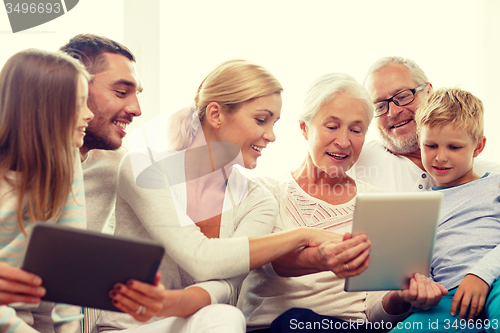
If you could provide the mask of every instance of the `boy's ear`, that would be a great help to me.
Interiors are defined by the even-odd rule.
[[[474,151],[473,155],[474,159],[476,157],[484,150],[486,142],[486,137],[484,136],[480,139]]]
[[[427,94],[431,94],[429,93],[433,92],[433,88],[432,83],[429,82],[428,85],[427,90]]]
[[[219,129],[220,127],[222,111],[222,108],[219,103],[215,102],[212,102],[207,105],[205,116],[208,124],[215,129]]]
[[[304,123],[306,122],[300,121],[300,128],[303,136],[307,141],[308,139],[308,128],[306,124]]]

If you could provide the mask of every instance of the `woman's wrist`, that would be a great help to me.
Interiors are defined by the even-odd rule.
[[[382,302],[383,308],[386,313],[390,315],[398,315],[406,312],[410,310],[411,304],[407,302],[400,296],[399,291],[389,291],[384,297]]]

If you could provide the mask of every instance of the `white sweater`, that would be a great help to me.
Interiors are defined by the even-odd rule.
[[[243,312],[247,320],[247,329],[252,330],[269,327],[272,321],[282,313],[293,307],[308,308],[322,315],[326,315],[346,320],[372,320],[397,321],[407,316],[390,316],[383,310],[381,301],[386,292],[344,292],[344,280],[338,278],[333,272],[324,272],[297,277],[283,278],[269,272],[269,265],[264,269],[253,270],[245,280],[238,301],[238,306]],[[351,231],[352,225],[352,215],[354,207],[355,197],[345,204],[337,205],[332,205],[311,196],[301,189],[289,174],[286,179],[278,181],[274,179],[262,177],[257,180],[265,184],[275,196],[280,206],[279,221],[276,231],[292,229],[302,226],[325,229],[341,234]],[[368,192],[380,192],[380,190],[368,184],[356,181],[357,193]]]
[[[156,240],[164,245],[166,252],[159,269],[162,275],[162,283],[169,289],[180,289],[192,285],[197,281],[232,278],[249,272],[249,249],[248,236],[264,235],[270,233],[274,226],[278,212],[277,204],[271,193],[261,185],[248,180],[235,167],[229,178],[228,186],[232,191],[226,191],[220,226],[220,234],[218,239],[208,239],[194,223],[185,223],[189,219],[182,209],[182,203],[174,202],[168,180],[172,173],[179,175],[179,170],[184,170],[183,158],[176,159],[179,163],[168,163],[156,157],[157,163],[151,164],[150,154],[133,152],[127,155],[122,161],[119,174],[116,210],[116,234]],[[103,312],[99,321],[99,331],[122,329],[142,325],[130,316],[111,312]],[[232,291],[232,284],[223,280],[204,283],[200,285],[209,292],[213,303],[227,301]],[[137,165],[142,165],[141,170],[147,169],[147,180],[143,179],[144,173],[136,172],[137,180],[133,173]],[[176,189],[177,194],[183,192]]]

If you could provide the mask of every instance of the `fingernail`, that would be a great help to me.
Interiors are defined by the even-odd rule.
[[[43,287],[39,287],[38,289],[37,287],[36,294],[41,296],[45,295],[46,291],[47,290]]]
[[[133,281],[132,280],[128,280],[127,283],[127,285],[132,286],[133,285]]]
[[[111,292],[109,293],[111,297],[114,297],[118,294],[116,292],[112,290],[113,291],[109,291]]]
[[[114,289],[118,290],[122,290],[120,289],[122,288],[120,284],[115,284],[114,287]]]
[[[118,301],[114,300],[112,300],[112,304],[116,305],[117,303],[118,305]]]
[[[33,280],[33,283],[36,285],[41,285],[42,281],[43,280],[39,277],[35,277]]]

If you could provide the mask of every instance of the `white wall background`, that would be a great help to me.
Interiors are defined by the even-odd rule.
[[[317,76],[330,72],[346,72],[361,81],[370,64],[382,56],[397,55],[412,58],[420,64],[435,87],[460,86],[482,99],[486,108],[486,124],[485,131],[488,141],[482,157],[500,162],[498,145],[500,141],[500,86],[497,82],[500,72],[500,0],[423,0],[419,1],[385,0],[311,0],[307,2],[291,0],[244,1],[228,0],[195,1],[153,0],[80,0],[79,4],[64,16],[28,31],[12,34],[5,12],[0,13],[0,65],[16,51],[31,47],[55,50],[77,33],[89,32],[107,36],[128,45],[138,58],[138,68],[145,90],[140,99],[144,114],[130,130],[161,114],[190,104],[201,81],[210,70],[223,61],[234,58],[243,58],[257,62],[271,70],[284,86],[282,117],[275,127],[277,139],[264,153],[259,162],[259,169],[270,172],[274,169],[293,169],[303,159],[306,146],[300,134],[296,120],[307,87]],[[371,127],[368,139],[377,137],[376,128]]]

